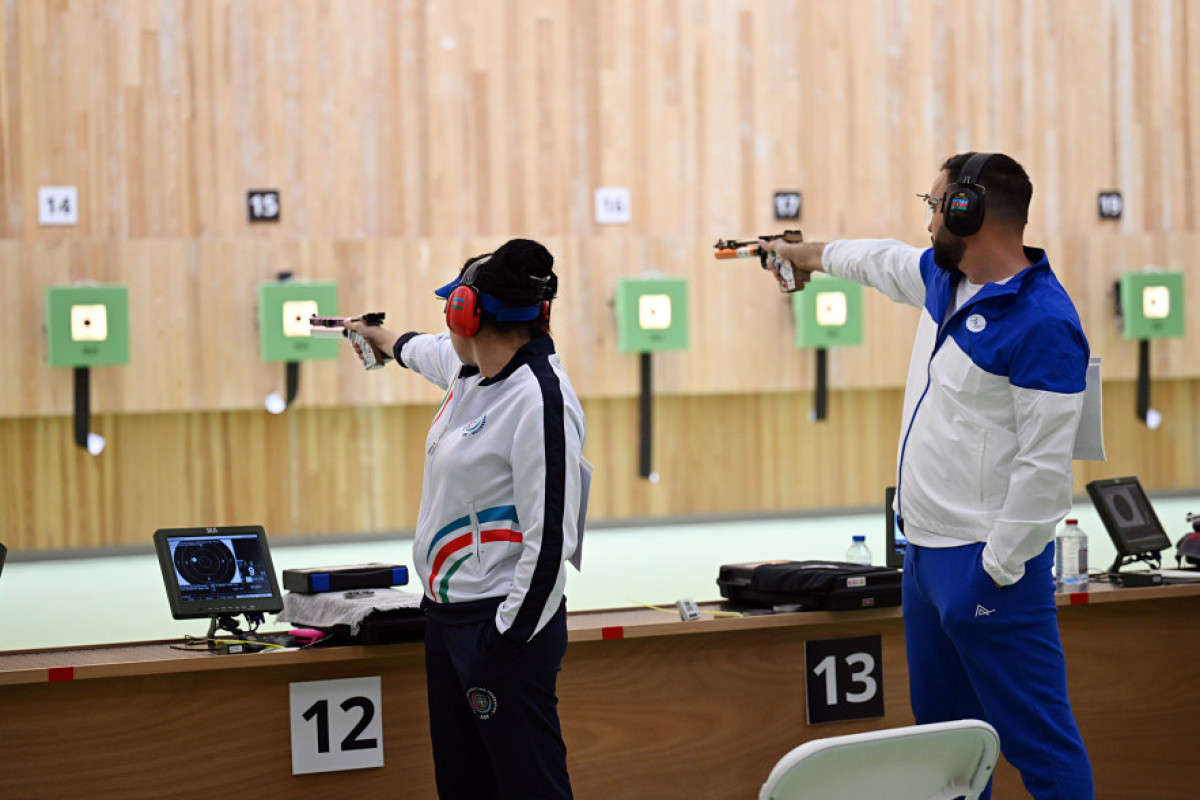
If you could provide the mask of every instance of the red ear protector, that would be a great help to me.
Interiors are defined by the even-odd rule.
[[[450,331],[465,338],[472,338],[478,334],[481,321],[481,313],[486,303],[484,297],[474,285],[480,266],[489,260],[491,256],[485,256],[470,264],[463,274],[459,284],[449,295],[445,307],[446,322]],[[550,315],[550,302],[546,300],[540,301],[536,306],[527,308],[511,308],[502,306],[495,298],[487,297],[489,312],[495,313],[500,321],[518,321],[538,319],[548,326]]]
[[[975,234],[981,227],[984,217],[986,188],[979,183],[979,178],[985,165],[991,157],[992,153],[976,153],[967,160],[962,169],[954,191],[946,193],[942,201],[943,221],[948,231],[956,236],[965,237]]]
[[[466,338],[471,338],[478,334],[481,318],[481,307],[479,293],[473,284],[477,275],[479,266],[489,260],[491,256],[485,256],[475,261],[467,267],[457,287],[448,296],[445,308],[447,326],[452,332]]]
[[[445,311],[447,326],[454,333],[467,338],[471,338],[478,334],[481,318],[481,309],[478,299],[478,292],[473,287],[460,285],[451,294],[447,300]]]

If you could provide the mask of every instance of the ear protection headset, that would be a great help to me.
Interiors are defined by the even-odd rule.
[[[457,287],[449,294],[445,307],[446,324],[452,332],[465,338],[472,338],[478,334],[481,321],[481,313],[484,309],[496,315],[497,320],[503,322],[541,320],[548,325],[550,314],[550,302],[545,299],[532,306],[510,306],[497,299],[479,291],[474,284],[478,276],[480,267],[491,259],[490,255],[479,258],[470,264],[464,272]]]
[[[947,192],[942,202],[943,222],[948,231],[956,236],[965,237],[973,235],[980,229],[984,218],[986,189],[978,180],[992,153],[976,153],[967,160],[962,169],[953,192]]]

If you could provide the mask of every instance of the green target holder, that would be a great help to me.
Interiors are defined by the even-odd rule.
[[[792,305],[796,326],[795,347],[815,350],[815,379],[814,406],[809,419],[821,422],[827,418],[828,406],[827,351],[830,347],[857,346],[863,344],[863,297],[861,284],[830,277],[821,273],[815,273],[805,289],[792,293]]]
[[[665,276],[642,278],[618,278],[614,302],[618,328],[618,351],[640,353],[639,431],[639,475],[655,484],[659,475],[651,468],[652,416],[652,352],[686,350],[689,344],[688,286],[686,278]]]
[[[127,365],[130,359],[128,291],[124,284],[95,284],[48,286],[45,292],[45,327],[47,335],[47,365],[53,367],[68,367],[74,369],[74,439],[76,444],[93,455],[100,455],[106,444],[103,437],[90,431],[90,369],[95,366]]]
[[[1139,342],[1136,411],[1137,417],[1150,428],[1155,429],[1161,424],[1161,414],[1150,406],[1150,341],[1154,339],[1179,338],[1184,335],[1184,276],[1182,271],[1148,267],[1144,270],[1124,272],[1114,287],[1117,323],[1123,338]]]
[[[285,395],[281,399],[276,392],[269,395],[266,402],[268,410],[279,414],[294,403],[299,391],[299,365],[304,360],[335,360],[341,343],[335,339],[319,339],[311,336],[309,321],[310,316],[336,316],[338,299],[336,283],[330,282],[294,280],[289,273],[281,273],[278,282],[260,283],[258,298],[258,318],[260,337],[260,359],[265,362],[283,362],[285,366]]]

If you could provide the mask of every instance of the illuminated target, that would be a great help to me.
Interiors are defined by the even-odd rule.
[[[285,337],[299,338],[310,337],[311,331],[310,318],[319,314],[319,306],[315,300],[293,300],[283,302],[282,315],[282,327]]]
[[[1167,319],[1170,315],[1170,292],[1167,286],[1148,286],[1143,288],[1143,314],[1147,319],[1158,320]]]

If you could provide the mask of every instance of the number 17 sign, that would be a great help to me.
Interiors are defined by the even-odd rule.
[[[293,775],[384,766],[381,689],[381,677],[371,677],[290,683],[290,708]]]
[[[807,721],[812,724],[862,719],[884,716],[882,647],[881,636],[876,635],[825,640],[810,640],[805,642],[805,666]]]

